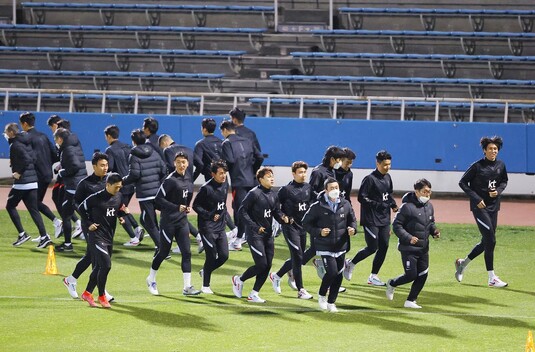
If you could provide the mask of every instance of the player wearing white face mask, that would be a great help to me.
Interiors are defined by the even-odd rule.
[[[314,239],[316,254],[321,256],[322,264],[325,271],[318,294],[318,302],[321,309],[331,312],[338,312],[335,304],[343,278],[342,273],[344,266],[345,253],[350,249],[349,238],[356,234],[356,218],[350,203],[344,198],[340,198],[339,183],[333,178],[328,178],[324,183],[324,192],[320,193],[318,201],[312,204],[307,212],[304,216],[302,221],[304,229],[311,234]]]

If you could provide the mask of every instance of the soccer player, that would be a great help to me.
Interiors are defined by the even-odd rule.
[[[159,127],[159,123],[154,117],[148,117],[143,120],[143,125],[142,129],[143,133],[146,138],[146,143],[150,144],[162,159],[164,159],[163,151],[159,145],[159,135],[157,134]]]
[[[316,254],[321,256],[322,264],[325,271],[318,293],[318,301],[320,309],[333,313],[338,311],[335,304],[341,285],[345,254],[349,248],[350,236],[356,235],[356,218],[350,203],[344,198],[340,197],[339,183],[333,178],[327,178],[324,183],[324,191],[320,193],[316,202],[311,205],[302,220],[303,226],[314,238]]]
[[[341,190],[341,196],[347,199],[351,204],[351,194],[353,182],[353,172],[351,171],[351,167],[357,155],[348,147],[343,148],[344,156],[341,160],[341,165],[338,169],[334,170],[335,177],[339,183]]]
[[[29,112],[24,112],[19,117],[20,125],[30,138],[31,144],[35,158],[35,170],[37,174],[38,182],[38,207],[40,212],[53,222],[56,234],[62,232],[62,223],[60,219],[56,217],[47,205],[43,201],[49,186],[52,180],[52,166],[54,162],[58,160],[57,150],[50,140],[46,135],[35,128],[35,115]]]
[[[34,164],[33,152],[29,135],[24,133],[20,133],[17,123],[8,123],[5,127],[3,134],[9,145],[9,153],[12,175],[14,182],[7,199],[6,208],[11,220],[19,233],[17,239],[13,242],[13,246],[19,246],[31,239],[24,229],[21,222],[20,217],[16,208],[20,202],[22,200],[29,212],[33,221],[37,227],[40,235],[37,248],[44,248],[52,243],[47,233],[40,213],[38,209],[38,179]]]
[[[313,194],[310,185],[305,182],[308,164],[302,161],[295,161],[291,167],[293,179],[290,183],[280,188],[278,192],[278,196],[281,207],[283,213],[288,215],[294,221],[290,224],[282,224],[282,230],[290,252],[290,259],[286,260],[281,268],[276,272],[270,274],[270,278],[275,292],[281,294],[280,282],[282,277],[288,272],[289,277],[288,282],[291,287],[298,290],[297,297],[300,299],[313,299],[312,295],[305,290],[303,283],[301,266],[303,261],[303,255],[306,245],[306,231],[303,229],[301,220],[311,204]]]
[[[87,174],[84,155],[81,144],[78,138],[75,134],[64,128],[59,128],[54,133],[54,138],[56,143],[59,147],[61,168],[58,172],[58,176],[63,179],[65,192],[62,204],[61,213],[63,225],[64,243],[56,246],[56,251],[61,252],[68,252],[73,251],[73,246],[71,242],[72,230],[71,220],[75,212],[74,195],[78,184]]]
[[[201,292],[195,289],[191,283],[191,252],[189,238],[189,228],[187,214],[191,211],[190,204],[193,194],[193,183],[191,179],[187,174],[188,162],[187,154],[180,152],[175,155],[175,171],[167,176],[158,191],[156,196],[155,201],[161,211],[160,232],[160,245],[152,262],[150,273],[146,280],[147,285],[150,293],[154,295],[159,295],[156,282],[156,274],[161,264],[167,257],[171,248],[173,237],[177,242],[182,255],[181,267],[183,274],[183,281],[184,285],[183,292],[184,295],[197,295]]]
[[[131,146],[118,140],[120,132],[119,127],[115,125],[110,125],[105,128],[104,132],[106,141],[109,145],[104,152],[108,155],[109,171],[112,172],[117,173],[123,177],[128,174],[129,167],[128,160],[131,150]],[[132,214],[127,214],[121,224],[131,239],[123,245],[125,246],[137,246],[143,239],[145,231],[137,222]],[[129,204],[135,192],[135,187],[131,184],[122,187],[121,190],[123,204],[128,207]]]
[[[95,287],[98,287],[98,300],[103,308],[112,308],[106,296],[106,284],[108,275],[111,268],[111,260],[113,245],[113,238],[115,233],[117,218],[125,215],[129,211],[122,203],[122,195],[119,193],[122,186],[122,179],[120,175],[116,173],[111,173],[107,175],[105,189],[93,194],[83,201],[79,209],[81,217],[88,223],[88,245],[91,250],[91,256],[96,263],[91,273],[86,289],[82,295],[82,299],[87,302],[92,307],[97,307],[92,294]]]
[[[290,224],[290,220],[288,216],[282,213],[277,194],[272,189],[274,182],[273,170],[264,166],[256,174],[256,178],[260,184],[248,192],[239,210],[240,221],[243,221],[247,228],[247,239],[254,262],[254,265],[250,267],[241,275],[236,275],[232,277],[233,292],[240,299],[242,295],[243,283],[247,280],[257,276],[253,288],[247,299],[248,302],[261,303],[266,303],[258,294],[269,275],[274,253],[274,237],[272,231],[272,222],[274,217],[280,223]]]
[[[241,219],[238,215],[238,210],[247,192],[256,185],[255,174],[261,165],[264,159],[257,147],[249,140],[237,135],[235,129],[235,125],[230,121],[223,121],[220,125],[221,132],[225,139],[222,144],[222,151],[221,158],[227,162],[232,186],[232,206],[234,213],[234,221],[238,228],[237,238],[230,246],[230,250],[241,250],[245,229],[245,225],[241,223]]]
[[[198,225],[206,253],[206,259],[203,267],[201,270],[201,275],[203,279],[203,285],[201,289],[202,293],[212,294],[213,292],[210,287],[211,277],[212,272],[221,266],[227,261],[229,254],[227,237],[225,231],[225,224],[227,216],[227,210],[226,203],[229,185],[226,179],[226,174],[228,170],[225,162],[221,160],[219,161],[211,162],[212,178],[200,187],[199,191],[193,203],[193,209],[198,215]]]
[[[244,123],[246,116],[245,112],[236,107],[229,111],[229,115],[233,124],[235,125],[235,131],[237,135],[246,139],[247,139],[257,148],[260,153],[261,151],[261,147],[255,132],[244,125]]]
[[[435,225],[434,210],[432,205],[429,201],[432,193],[431,188],[431,183],[425,179],[418,179],[414,185],[414,191],[404,195],[402,199],[402,204],[393,221],[393,229],[395,234],[399,239],[398,249],[401,253],[402,263],[405,273],[393,279],[388,280],[386,286],[386,296],[388,300],[393,300],[395,288],[401,285],[412,282],[411,289],[404,304],[404,308],[409,308],[418,309],[423,308],[416,301],[427,280],[429,267],[429,236],[436,238],[440,238],[440,233]]]
[[[344,271],[344,277],[350,281],[356,264],[375,253],[371,271],[367,283],[376,286],[385,286],[385,283],[379,279],[378,274],[384,262],[389,244],[390,234],[391,210],[396,213],[398,209],[396,202],[392,196],[393,190],[393,185],[389,171],[391,167],[391,156],[387,151],[381,150],[376,155],[376,169],[364,178],[359,189],[358,200],[361,205],[360,222],[364,229],[364,235],[366,243],[366,247],[362,248],[351,260],[346,260]]]
[[[504,162],[496,158],[503,145],[503,141],[500,136],[481,138],[480,143],[485,157],[473,163],[461,178],[459,185],[470,198],[470,207],[482,237],[480,242],[475,246],[465,259],[457,259],[455,263],[456,270],[455,275],[457,281],[461,282],[466,268],[470,262],[483,252],[488,275],[488,286],[493,287],[506,287],[508,284],[500,279],[494,272],[494,252],[496,241],[496,234],[498,213],[500,209],[500,202],[501,196],[507,185],[508,181],[507,171]]]
[[[77,186],[74,198],[75,205],[78,210],[83,201],[91,195],[104,189],[106,185],[106,178],[108,170],[108,157],[105,153],[95,152],[92,157],[92,161],[93,173],[81,180]],[[92,263],[91,252],[89,244],[86,248],[86,253],[77,263],[74,270],[71,275],[63,279],[63,284],[67,289],[72,298],[78,298],[78,294],[76,290],[77,281],[80,276]],[[90,224],[82,219],[82,227],[87,241],[87,236],[89,232],[88,228]],[[109,301],[113,299],[111,296],[107,298]]]
[[[137,129],[132,131],[131,138],[134,146],[131,150],[129,158],[129,167],[128,174],[123,177],[123,185],[135,184],[136,196],[140,205],[141,213],[140,222],[152,239],[157,248],[160,244],[160,238],[154,200],[162,181],[167,173],[165,164],[153,146],[147,145],[145,136],[141,130]]]

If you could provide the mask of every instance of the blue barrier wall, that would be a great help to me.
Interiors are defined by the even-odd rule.
[[[294,160],[303,160],[314,166],[319,163],[326,147],[332,144],[351,147],[358,155],[353,167],[362,168],[375,168],[374,154],[384,148],[393,154],[393,168],[410,170],[463,171],[474,161],[482,157],[479,141],[481,136],[501,135],[504,139],[504,147],[499,156],[505,161],[509,172],[518,173],[535,173],[535,125],[490,123],[462,123],[440,122],[344,120],[280,118],[248,118],[245,123],[256,132],[265,153],[270,155],[264,164],[279,166],[289,166]],[[116,114],[108,114],[62,113],[61,116],[71,121],[73,130],[78,134],[88,160],[95,149],[103,150],[107,147],[102,130],[108,125],[115,124],[121,128],[121,140],[130,143],[129,133],[136,128],[141,128],[143,119],[148,115]],[[171,135],[177,143],[193,147],[195,142],[202,137],[200,130],[201,116],[171,116],[155,115],[160,124],[159,133],[166,133]],[[51,113],[36,113],[36,128],[50,134],[45,122]],[[2,127],[9,122],[18,122],[18,112],[3,112],[0,116]],[[0,158],[8,158],[8,143],[0,143]],[[216,121],[222,121],[222,117],[215,117]],[[221,136],[218,129],[216,135]]]

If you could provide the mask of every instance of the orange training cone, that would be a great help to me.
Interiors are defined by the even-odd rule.
[[[535,352],[535,348],[533,339],[532,330],[528,331],[528,336],[527,338],[525,351],[528,352]]]
[[[45,271],[44,274],[47,275],[55,275],[59,274],[57,267],[56,262],[54,247],[55,246],[52,245],[48,246],[48,253]]]

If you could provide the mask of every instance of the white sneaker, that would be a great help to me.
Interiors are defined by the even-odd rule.
[[[145,231],[143,227],[139,226],[134,229],[134,233],[136,237],[139,241],[140,243],[143,239],[145,234]]]
[[[156,281],[150,281],[149,277],[147,277],[146,281],[148,288],[149,292],[154,295],[159,295],[159,293],[157,287]]]
[[[74,231],[73,229],[72,238],[74,239],[79,237],[83,232],[81,225],[81,221],[79,219],[77,222],[76,220]]]
[[[273,290],[274,288],[275,293],[280,294],[281,294],[281,289],[280,284],[281,278],[275,273],[270,273],[269,276],[270,281],[271,279]]]
[[[395,287],[392,286],[391,283],[392,280],[388,280],[386,284],[386,296],[388,300],[393,300],[394,295]]]
[[[340,287],[338,291],[340,293],[346,292],[347,291],[346,287],[340,286]]]
[[[329,309],[328,308],[327,305],[328,305],[326,296],[324,296],[318,295],[318,302],[320,309],[325,310]]]
[[[415,302],[417,301],[412,301],[406,300],[404,304],[405,309],[406,308],[421,309],[422,307]]]
[[[256,294],[251,293],[248,297],[247,300],[248,302],[257,303],[264,303],[267,301],[258,296],[260,295]]]
[[[455,273],[455,277],[458,282],[460,282],[463,280],[463,276],[465,268],[463,264],[464,264],[464,259],[457,259],[455,262],[455,269],[456,269]]]
[[[313,298],[314,297],[303,288],[298,291],[298,293],[297,298],[299,299],[308,300]]]
[[[54,234],[55,238],[59,238],[62,234],[63,232],[62,223],[63,225],[62,220],[58,219],[55,219],[53,222],[54,230]]]
[[[335,313],[339,311],[338,310],[335,304],[333,303],[328,303],[327,306],[327,311],[331,313]]]
[[[367,281],[368,285],[379,286],[385,286],[386,284],[379,279],[377,275],[370,275],[370,276]]]
[[[105,290],[105,294],[106,300],[110,303],[114,301],[114,297]]]
[[[238,232],[238,228],[237,227],[227,232],[226,233],[227,239],[229,243],[234,241],[237,236]]]
[[[190,295],[198,295],[202,292],[201,291],[194,288],[194,286],[190,286],[188,287],[183,289],[183,295],[189,296]]]
[[[243,283],[240,279],[238,275],[234,275],[231,280],[233,287],[233,291],[234,295],[238,298],[242,298]]]
[[[207,294],[214,294],[214,292],[210,289],[212,288],[208,287],[202,286],[201,291],[202,293]]]
[[[67,288],[69,293],[73,299],[75,299],[79,298],[77,291],[76,292],[77,283],[76,279],[72,278],[74,279],[74,282],[68,280],[68,278],[64,278],[63,281],[64,286]]]
[[[196,239],[198,247],[198,254],[202,253],[204,250],[204,245],[201,239],[200,235],[197,235]]]
[[[325,274],[326,273],[325,268],[321,259],[314,259],[313,262],[314,267],[316,268],[317,274],[320,279],[324,279],[323,278]]]
[[[488,284],[489,287],[495,287],[499,288],[508,286],[508,283],[502,281],[498,276],[495,276],[491,279],[489,279]]]
[[[172,253],[179,254],[181,254],[180,248],[178,246],[172,249]]]
[[[298,289],[296,285],[292,270],[290,270],[287,275],[288,275],[288,284],[292,290],[293,290],[297,291]]]
[[[131,240],[123,244],[125,246],[130,247],[134,247],[139,245],[140,243],[139,238],[138,240],[135,236],[134,238],[130,239]]]
[[[343,273],[344,278],[349,281],[350,281],[352,277],[352,273],[355,267],[355,265],[350,259],[346,259],[345,262]]]
[[[232,251],[241,251],[242,249],[242,241],[240,238],[236,238],[232,243],[229,243],[229,250]]]

